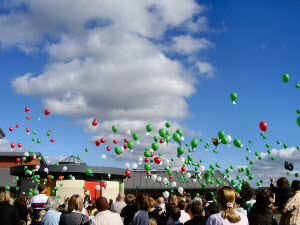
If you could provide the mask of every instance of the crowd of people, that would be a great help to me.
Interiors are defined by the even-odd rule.
[[[83,200],[81,196],[76,194],[65,200],[64,205],[59,205],[57,198],[53,196],[47,197],[45,194],[45,184],[39,184],[38,189],[39,193],[31,198],[29,203],[27,196],[22,192],[15,201],[11,196],[9,192],[2,192],[0,195],[0,225],[101,225],[195,225],[225,225],[229,224],[244,225],[272,225],[277,224],[274,215],[280,216],[280,220],[279,225],[300,225],[300,180],[294,180],[291,185],[285,177],[282,177],[277,180],[277,187],[274,186],[274,179],[270,179],[271,183],[270,190],[264,189],[259,190],[254,196],[250,190],[242,198],[232,187],[219,185],[217,192],[215,197],[213,193],[207,193],[203,196],[193,198],[181,197],[171,194],[167,200],[159,196],[156,200],[146,194],[140,194],[136,197],[132,194],[119,193],[116,203],[109,201],[104,197],[97,198],[91,202],[87,195]]]

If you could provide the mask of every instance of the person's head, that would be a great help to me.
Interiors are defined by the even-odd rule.
[[[197,217],[202,216],[204,211],[202,203],[202,201],[197,200],[199,199],[195,200],[195,198],[191,204],[191,212],[193,216],[193,217]]]
[[[93,206],[88,206],[86,209],[88,213],[89,216],[91,216],[91,213],[94,208]]]
[[[163,204],[164,202],[164,198],[163,197],[159,197],[157,200],[157,204]]]
[[[234,204],[235,207],[233,208],[239,208],[245,204],[244,200],[241,198],[236,198],[235,201],[235,206]]]
[[[269,206],[271,203],[270,199],[270,195],[267,189],[262,189],[264,190],[259,191],[256,196],[256,202],[253,207],[255,208],[253,209],[257,209],[257,211],[265,213],[267,213]]]
[[[177,196],[173,194],[172,193],[169,197],[168,202],[169,206],[172,207],[176,207],[178,203]]]
[[[177,207],[173,207],[172,209],[171,207],[170,214],[171,219],[173,222],[177,222],[179,219],[181,215],[181,212],[179,208]]]
[[[149,220],[149,225],[157,225],[157,221],[155,219],[151,218]]]
[[[219,206],[223,212],[223,218],[228,220],[229,222],[234,223],[241,221],[241,219],[239,215],[235,212],[233,208],[233,204],[235,203],[235,192],[233,188],[226,186],[225,186],[217,190],[217,202]]]
[[[286,188],[289,188],[290,186],[290,184],[287,178],[285,177],[280,177],[277,181],[277,187],[280,188],[284,188],[282,189]]]
[[[184,200],[180,200],[178,203],[178,208],[181,210],[185,210],[186,208],[186,202]]]
[[[22,204],[26,205],[26,195],[22,193],[20,194],[19,195],[15,203],[18,204]]]
[[[118,194],[118,201],[120,202],[124,202],[125,200],[125,194],[122,192]]]
[[[46,190],[45,184],[41,183],[38,185],[38,189],[39,193],[45,193],[45,188]]]
[[[292,192],[300,191],[300,181],[298,180],[294,180],[291,185],[291,188]]]
[[[151,197],[148,198],[149,204],[149,208],[154,208],[156,204],[155,200]]]
[[[133,194],[129,194],[127,195],[125,200],[126,204],[133,204],[135,201],[135,196]]]
[[[10,192],[4,191],[6,192],[1,192],[0,197],[0,202],[10,202],[11,199]]]
[[[148,196],[145,194],[141,194],[137,196],[136,200],[138,209],[140,210],[144,210],[147,211],[149,207],[149,205]]]
[[[201,197],[195,197],[192,201],[192,202],[195,201],[200,201],[203,206],[203,202]]]
[[[213,199],[213,195],[209,192],[207,193],[206,193],[205,197],[206,195],[206,201],[212,201]]]
[[[113,199],[109,199],[109,204],[113,204]],[[96,201],[95,200],[95,202],[96,202]]]
[[[105,197],[101,197],[97,199],[96,202],[96,207],[99,212],[101,212],[109,209],[109,205],[107,199]]]
[[[41,210],[39,213],[39,219],[40,221],[45,214],[47,212],[45,210]]]
[[[68,207],[68,211],[71,212],[74,210],[81,212],[83,207],[83,201],[81,197],[82,196],[80,196],[77,194],[73,195],[69,200]]]
[[[45,208],[47,209],[54,208],[52,209],[57,209],[59,206],[58,199],[56,197],[52,196],[50,196],[47,201],[46,204]]]
[[[253,193],[251,191],[247,191],[245,194],[245,200],[248,201],[253,199],[254,197],[253,198]]]

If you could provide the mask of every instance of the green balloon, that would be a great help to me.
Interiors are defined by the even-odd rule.
[[[271,154],[271,150],[266,151],[269,153],[267,154]]]
[[[219,131],[218,134],[219,139],[223,139],[225,136],[226,135],[224,131]]]
[[[37,143],[41,143],[41,139],[37,139]]]
[[[183,131],[181,129],[177,129],[176,132],[176,133],[180,135],[181,138],[183,135]]]
[[[234,185],[236,184],[236,181],[235,180],[231,180],[231,184]]]
[[[122,151],[121,147],[117,146],[117,148],[116,146],[114,150],[117,155],[119,155],[123,152]]]
[[[151,146],[154,151],[157,151],[159,147],[158,143],[154,142],[153,142]]]
[[[211,176],[214,176],[215,174],[215,172],[214,171],[210,171]]]
[[[232,170],[235,168],[231,165],[230,168]]]
[[[144,154],[145,157],[151,157],[151,153],[149,151],[145,151]]]
[[[22,157],[22,161],[25,162],[26,161],[26,157]]]
[[[166,134],[166,130],[164,129],[160,129],[159,131],[159,135],[163,138],[165,138]]]
[[[262,132],[259,134],[262,136],[264,136],[264,133]]]
[[[275,157],[271,157],[271,160],[274,161],[275,159]]]
[[[288,82],[290,78],[288,74],[283,74],[282,79],[284,83]]]
[[[281,142],[279,141],[276,142],[278,143],[276,144],[281,145]]]
[[[262,156],[259,156],[258,159],[261,160],[262,160]]]
[[[246,172],[248,176],[249,175],[251,174],[251,169],[250,168],[246,168]]]
[[[265,147],[270,148],[270,145],[268,144],[265,145],[267,146]]]
[[[246,183],[247,182],[245,178],[244,180],[243,178],[242,183]]]
[[[33,137],[32,140],[33,141],[35,141],[37,139]]]
[[[250,149],[248,146],[246,149],[249,153]]]
[[[28,153],[32,153],[32,150],[29,150]],[[34,152],[34,154],[35,154],[35,153]]]
[[[199,143],[198,138],[197,140],[196,138],[192,140],[191,143],[192,148],[196,148],[197,147]]]
[[[252,143],[254,141],[250,140],[249,139],[249,143]]]
[[[300,146],[297,146],[297,150],[300,150]]]
[[[146,171],[150,171],[151,169],[151,164],[147,163],[144,165],[144,168]]]
[[[220,164],[218,163],[217,163],[214,165],[218,168],[220,168]]]
[[[180,155],[182,155],[185,151],[184,147],[183,146],[179,146],[177,149],[177,153]]]
[[[112,130],[115,134],[118,130],[118,127],[115,125],[112,126]]]
[[[166,136],[165,139],[168,144],[170,141],[170,136]]]
[[[86,186],[83,186],[83,189],[86,189]]]
[[[236,101],[238,97],[236,93],[231,93],[230,98],[232,102],[235,102]]]
[[[193,157],[190,155],[188,155],[187,158],[189,161],[193,161]]]
[[[204,182],[200,185],[204,188],[207,186],[205,182]]]
[[[171,136],[171,132],[170,131],[166,131],[166,135],[169,136]]]
[[[236,176],[236,180],[240,180],[240,176]]]
[[[255,162],[251,160],[250,163],[250,165],[253,165],[254,163]]]
[[[41,156],[38,156],[37,159],[39,162],[43,159],[42,158]]]
[[[227,144],[228,143],[228,139],[224,137],[224,138],[221,139],[221,143],[223,144]]]
[[[260,182],[257,182],[256,185],[259,186],[261,185]]]
[[[225,172],[228,173],[230,172],[230,169],[226,168]]]
[[[297,173],[295,173],[295,177],[299,177],[299,174]]]
[[[178,133],[174,133],[172,137],[174,141],[179,142],[181,141],[181,137]]]
[[[59,167],[59,163],[55,163],[55,166],[58,167]]]
[[[54,178],[53,174],[52,176],[51,174],[50,179],[53,180]]]
[[[44,183],[48,182],[47,181],[47,178],[44,178]]]
[[[257,152],[255,152],[255,156],[259,156],[259,153]]]
[[[150,124],[149,123],[146,127],[147,132],[151,132],[153,130],[153,126]]]
[[[171,126],[171,123],[170,122],[166,122],[165,126],[168,128],[172,127]]]
[[[297,121],[298,126],[300,126],[300,116],[299,118],[298,116]]]
[[[234,141],[234,145],[237,147],[241,148],[242,144],[240,140],[239,139],[235,139]]]
[[[237,185],[236,187],[235,185],[235,189],[234,187],[235,192],[240,192],[242,189],[241,185]]]
[[[135,141],[139,140],[139,134],[138,133],[134,133],[133,136],[133,138]]]
[[[133,149],[134,148],[134,144],[133,141],[129,141],[127,142],[127,146],[129,149]]]
[[[285,144],[282,146],[286,149],[289,147],[287,146],[289,145]]]
[[[203,140],[203,138],[200,138],[201,143]]]
[[[30,197],[34,194],[32,192],[28,192],[28,196]]]
[[[246,158],[246,160],[249,160],[250,159],[247,155]]]
[[[36,130],[33,130],[32,133],[35,134],[37,133]]]
[[[87,176],[91,176],[93,172],[92,169],[88,168],[88,170],[87,168],[85,172]]]
[[[77,159],[80,160],[81,160],[81,156],[77,156]]]
[[[50,136],[51,134],[52,133],[48,131],[47,134],[47,136]]]
[[[266,139],[268,137],[265,135],[264,134],[263,139]]]
[[[241,172],[244,172],[244,168],[241,168]]]
[[[10,191],[10,186],[6,186],[5,189],[6,191]]]
[[[33,195],[37,195],[37,191],[35,189],[33,192]]]
[[[296,84],[295,86],[296,88],[300,88],[300,84]]]
[[[288,172],[285,173],[288,175],[290,175],[290,173]]]
[[[250,176],[249,174],[249,180],[253,180],[254,178],[255,177],[251,174]]]

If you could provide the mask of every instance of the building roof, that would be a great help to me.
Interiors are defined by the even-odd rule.
[[[4,136],[5,138],[5,134],[4,131],[0,128],[0,138],[1,140]]]
[[[171,182],[167,187],[163,182],[153,182],[151,178],[151,177],[146,178],[146,171],[142,170],[134,170],[131,174],[131,179],[124,180],[124,188],[127,190],[133,190],[137,189],[141,190],[142,189],[146,190],[153,189],[162,189],[160,190],[172,189],[171,184],[170,186]],[[221,182],[225,182],[229,185],[231,185],[229,181],[223,177],[219,170],[215,170],[215,174],[210,178],[215,182],[213,185],[209,184],[204,188],[202,187],[202,183],[205,182],[205,178],[197,179],[195,183],[191,180],[188,184],[187,182],[183,183],[180,182],[180,176],[182,176],[182,173],[176,174],[175,170],[174,172],[173,170],[173,181],[175,181],[177,185],[176,187],[179,187],[179,183],[185,190],[200,189],[204,190],[215,189],[219,186],[216,182],[216,178],[220,178]],[[156,171],[151,171],[151,175],[157,174],[158,177],[159,175],[162,179],[165,177],[169,178],[169,177],[168,173],[164,170],[160,170]],[[190,171],[192,174],[196,172],[194,171]],[[204,174],[203,172],[202,175]]]
[[[64,159],[59,162],[59,164],[70,164],[81,165],[85,165],[87,164],[82,161],[78,159],[73,155],[71,155],[71,156]]]
[[[24,152],[11,152],[13,151],[9,152],[9,151],[7,152],[0,152],[0,158],[16,158],[25,157]],[[40,152],[34,152],[28,154],[30,155],[26,158],[30,158],[34,157],[31,155],[34,153],[36,154],[36,157],[40,156],[42,157],[41,164],[47,165],[45,164],[47,164],[45,160]]]

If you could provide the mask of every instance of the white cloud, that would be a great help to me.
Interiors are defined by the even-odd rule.
[[[200,73],[207,76],[208,77],[213,77],[214,75],[215,70],[212,65],[208,62],[197,62],[197,64],[196,64],[198,69]]]
[[[60,156],[56,157],[48,156],[44,156],[44,158],[48,165],[52,165],[68,157],[65,156]]]
[[[0,139],[0,152],[4,152],[9,151],[11,150],[9,142],[7,139]]]
[[[181,54],[190,54],[199,52],[201,50],[206,50],[214,46],[210,41],[205,38],[201,38],[201,39],[194,38],[189,35],[180,35],[182,36],[177,36],[172,38],[173,44],[171,48],[171,50],[172,50]]]

